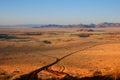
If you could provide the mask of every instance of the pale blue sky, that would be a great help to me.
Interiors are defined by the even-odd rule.
[[[18,24],[72,24],[89,23],[93,23],[110,22],[120,22],[120,0],[0,0],[0,24],[13,24],[11,25]]]

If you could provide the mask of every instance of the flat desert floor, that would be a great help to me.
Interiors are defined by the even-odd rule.
[[[58,60],[56,63],[38,72],[37,73],[37,77],[44,80],[49,79],[53,80],[53,77],[57,80],[62,78],[66,76],[70,76],[79,78],[95,76],[100,76],[109,75],[116,79],[116,78],[120,76],[120,32],[119,34],[120,29],[118,28],[108,29],[110,28],[98,28],[88,29],[82,28],[84,29],[78,28],[28,28],[1,28],[0,31],[0,80],[13,80],[18,78],[22,75],[31,73],[31,72],[50,64]]]

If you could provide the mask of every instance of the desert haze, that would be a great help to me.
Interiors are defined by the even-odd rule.
[[[119,80],[120,74],[120,31],[119,33],[120,29],[119,27],[115,28],[1,28],[0,31],[0,80]]]

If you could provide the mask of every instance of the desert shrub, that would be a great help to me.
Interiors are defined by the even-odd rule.
[[[29,32],[25,33],[25,35],[42,35],[44,33],[38,32]]]
[[[90,34],[80,34],[77,36],[82,37],[90,37]]]
[[[88,29],[88,32],[94,32],[94,30],[92,29]]]
[[[51,44],[52,42],[48,40],[44,40],[43,42],[47,44]]]
[[[92,74],[95,76],[101,76],[102,74],[102,72],[100,71],[96,71]]]

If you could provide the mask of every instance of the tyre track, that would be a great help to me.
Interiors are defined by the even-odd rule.
[[[63,74],[70,75],[68,74],[63,72],[53,71],[55,70],[51,70],[48,68],[56,64],[65,58],[70,56],[78,52],[83,51],[96,46],[99,45],[98,43],[90,41],[91,42],[86,42],[82,44],[86,44],[84,45],[88,44],[86,45],[90,44],[92,45],[87,46],[84,48],[70,53],[60,58],[58,58],[46,55],[42,54],[40,54],[46,56],[50,57],[55,58],[55,61],[47,65],[33,71],[27,74],[21,75],[20,78],[14,79],[17,80],[39,80],[38,77],[38,75],[37,74],[42,71],[45,70],[52,73],[52,74]],[[55,72],[56,72],[57,73],[55,73]]]

